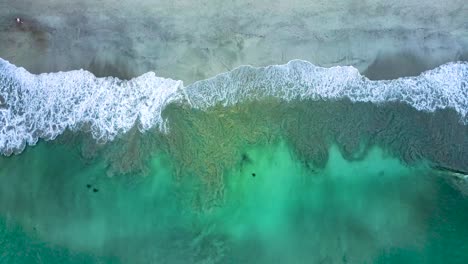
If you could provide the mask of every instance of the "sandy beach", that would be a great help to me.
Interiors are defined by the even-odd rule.
[[[246,64],[261,66],[284,63],[293,59],[304,59],[321,66],[352,65],[371,79],[388,79],[409,75],[414,75],[447,62],[468,59],[468,7],[463,0],[436,1],[432,0],[388,1],[313,1],[295,0],[287,3],[280,1],[236,1],[230,2],[210,1],[137,1],[89,1],[18,1],[0,0],[0,57],[25,68],[34,73],[80,69],[87,69],[99,76],[116,76],[127,79],[154,70],[158,76],[183,80],[185,85]],[[16,18],[21,18],[21,23],[16,22]]]

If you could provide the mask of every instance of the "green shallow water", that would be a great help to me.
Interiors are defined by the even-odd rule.
[[[347,161],[334,144],[329,150],[328,160],[323,168],[307,166],[297,158],[289,145],[281,141],[277,143],[254,145],[242,150],[242,159],[233,166],[223,168],[220,199],[213,208],[204,210],[198,206],[201,192],[211,192],[210,185],[200,185],[195,175],[176,176],[177,163],[167,154],[157,153],[150,157],[146,176],[136,175],[106,177],[107,163],[98,158],[92,161],[81,159],[77,146],[43,142],[18,156],[0,159],[0,263],[342,263],[468,263],[468,201],[446,179],[437,175],[423,162],[408,167],[379,147],[372,147],[362,160]],[[215,183],[218,192],[220,183]]]

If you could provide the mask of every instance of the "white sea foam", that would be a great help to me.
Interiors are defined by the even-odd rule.
[[[335,99],[348,98],[353,101],[380,103],[395,101],[405,102],[419,110],[432,112],[438,109],[451,108],[460,113],[461,121],[466,124],[468,120],[468,62],[449,63],[415,77],[410,77],[384,81],[372,81],[359,74],[358,70],[352,67],[321,68],[305,61],[295,60],[283,65],[277,65],[260,68],[243,66],[229,72],[183,87],[182,81],[178,81],[156,77],[154,73],[148,73],[129,81],[123,81],[116,78],[97,78],[92,74],[82,70],[76,71],[34,75],[5,61],[0,59],[0,93],[2,101],[0,107],[0,153],[7,155],[21,152],[27,144],[34,145],[40,137],[49,141],[61,134],[66,128],[77,130],[88,124],[93,138],[103,141],[113,140],[117,135],[127,132],[137,122],[139,128],[142,132],[156,126],[164,132],[166,123],[160,114],[170,102],[190,103],[193,108],[206,109],[217,104],[227,106],[248,100],[257,100],[267,97],[277,97],[288,101],[296,99],[303,100]]]
[[[0,107],[0,152],[5,155],[21,152],[27,144],[34,145],[40,138],[51,140],[63,133],[66,128],[73,130],[81,129],[86,124],[95,139],[105,141],[114,139],[118,134],[127,132],[139,119],[139,129],[143,131],[158,125],[164,131],[164,121],[160,114],[165,106],[179,97],[181,93],[177,90],[183,87],[182,82],[173,80],[156,77],[154,73],[148,73],[129,81],[123,81],[113,77],[97,78],[89,72],[81,70],[75,71],[34,75],[5,61],[0,59],[0,96],[2,101]]]
[[[255,100],[266,97],[278,97],[288,101],[296,99],[304,100],[335,99],[347,98],[355,102],[365,102],[380,103],[394,101],[406,102],[418,110],[432,112],[438,109],[453,108],[460,114],[462,122],[466,123],[468,119],[468,63],[462,62],[445,64],[433,70],[427,71],[416,77],[409,77],[390,80],[372,81],[359,73],[357,69],[350,66],[326,68],[318,67],[306,61],[295,60],[283,65],[277,65],[260,68],[244,66],[227,73],[220,74],[210,79],[199,81],[188,87],[186,91],[193,106],[204,109],[215,104],[232,105],[244,100]]]

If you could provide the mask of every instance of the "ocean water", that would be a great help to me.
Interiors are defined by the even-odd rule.
[[[307,62],[295,61],[287,65],[264,68],[245,67],[186,87],[179,81],[157,78],[152,73],[127,82],[113,78],[99,79],[84,71],[40,75],[36,76],[4,61],[2,70],[2,94],[6,107],[2,109],[2,155],[0,162],[1,263],[376,263],[466,263],[468,259],[468,200],[466,192],[467,141],[466,110],[466,62],[448,64],[417,77],[385,81],[370,81],[352,68],[318,68]]]
[[[180,175],[177,182],[174,177],[176,163],[164,154],[155,155],[148,160],[148,170],[144,177],[129,175],[106,178],[106,163],[99,158],[92,162],[83,160],[76,145],[42,142],[22,155],[1,159],[1,227],[2,263],[269,263],[276,261],[287,263],[321,262],[328,263],[406,263],[411,262],[440,263],[448,259],[451,263],[466,263],[468,199],[450,184],[450,180],[436,173],[424,162],[408,166],[378,147],[373,147],[359,160],[347,161],[335,144],[330,147],[328,160],[323,168],[304,166],[286,142],[280,141],[276,143],[246,146],[239,163],[223,171],[223,187],[221,191],[216,184],[201,187],[193,175]],[[223,191],[222,198],[209,208],[200,209],[202,197]]]

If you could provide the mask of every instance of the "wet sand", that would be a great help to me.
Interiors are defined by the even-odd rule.
[[[468,9],[462,0],[438,1],[352,1],[345,3],[338,1],[306,1],[298,0],[288,4],[266,1],[239,1],[221,4],[217,1],[139,1],[137,5],[130,1],[83,1],[79,2],[50,0],[38,1],[25,0],[21,1],[0,0],[0,56],[35,73],[85,68],[100,76],[112,75],[123,78],[130,78],[152,70],[160,76],[183,80],[187,84],[245,64],[260,66],[284,63],[293,59],[303,59],[322,66],[353,65],[373,79],[392,78],[409,75],[414,75],[449,61],[466,60],[468,52],[468,39],[466,19]],[[19,17],[25,22],[19,26],[15,17]]]

